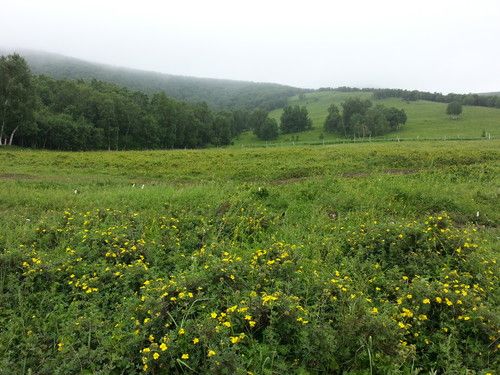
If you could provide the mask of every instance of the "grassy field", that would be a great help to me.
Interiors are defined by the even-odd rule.
[[[292,135],[299,135],[299,142],[320,142],[320,135],[324,134],[324,142],[342,140],[338,135],[325,133],[323,127],[329,105],[333,103],[339,105],[348,97],[357,96],[371,100],[375,103],[404,109],[408,117],[408,121],[402,130],[378,138],[454,138],[458,137],[467,138],[477,138],[482,136],[483,130],[493,137],[498,137],[500,133],[500,109],[470,106],[464,106],[461,118],[457,120],[452,120],[445,114],[446,104],[424,101],[406,102],[399,98],[379,100],[373,100],[372,93],[366,92],[350,93],[332,92],[307,93],[302,100],[297,96],[291,98],[288,104],[297,104],[306,106],[313,121],[313,130]],[[266,142],[258,140],[251,132],[243,133],[235,142],[235,146],[265,144]],[[291,134],[280,135],[279,139],[272,143],[288,143],[293,139]],[[270,116],[279,121],[282,109],[271,112]]]
[[[499,186],[500,144],[498,140],[327,145],[323,147],[235,148],[190,151],[106,152],[69,153],[1,148],[0,154],[0,374],[212,373],[217,374],[424,374],[431,373],[468,374],[492,374],[498,367],[499,310],[498,305]],[[408,113],[420,105],[434,119],[442,105],[421,102],[408,105]],[[317,126],[326,97],[310,104]],[[449,125],[465,124],[472,108],[465,108],[464,119]],[[466,134],[479,135],[480,125]],[[478,109],[487,119],[488,109]],[[423,116],[418,126],[427,126]]]

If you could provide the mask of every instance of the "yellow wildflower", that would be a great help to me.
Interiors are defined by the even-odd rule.
[[[240,337],[236,336],[232,336],[231,338],[230,336],[230,340],[232,344],[236,344],[241,341]]]

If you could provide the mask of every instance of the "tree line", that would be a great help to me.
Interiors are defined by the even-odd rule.
[[[450,93],[446,95],[439,93],[434,93],[415,90],[391,89],[371,89],[375,99],[394,98],[392,97],[401,98],[408,101],[424,100],[436,102],[447,103],[457,102],[463,105],[490,107],[500,108],[500,96],[490,95],[466,94],[460,94]]]
[[[434,93],[416,90],[394,89],[360,88],[341,86],[343,87],[323,87],[316,90],[318,92],[328,91],[343,92],[373,92],[373,99],[400,98],[407,101],[413,101],[422,100],[445,103],[457,102],[463,105],[491,107],[500,108],[500,95],[482,95],[470,93],[468,94],[462,94],[450,93],[445,95],[441,93]]]
[[[216,111],[210,109],[206,103],[187,103],[170,98],[163,93],[148,95],[112,84],[94,80],[58,80],[41,75],[37,76],[32,75],[26,61],[19,55],[0,56],[0,143],[19,146],[62,150],[127,149],[138,149],[197,148],[211,145],[218,146],[230,144],[232,139],[241,132],[249,129],[250,110]]]

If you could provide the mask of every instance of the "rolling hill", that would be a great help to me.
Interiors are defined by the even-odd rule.
[[[149,94],[162,91],[169,96],[182,100],[192,102],[207,102],[212,108],[249,108],[262,107],[268,110],[281,107],[285,104],[289,97],[308,90],[271,83],[261,83],[220,79],[201,78],[173,75],[127,68],[119,67],[86,61],[57,54],[30,50],[17,50],[27,61],[33,73],[46,75],[58,79],[82,79],[86,80],[95,79],[113,83],[134,90],[138,90]],[[13,51],[0,48],[0,55],[13,52]]]
[[[295,134],[281,134],[275,143],[283,143],[290,142],[298,137],[298,142],[318,142],[322,133],[326,142],[343,139],[336,135],[323,132],[323,123],[327,115],[327,108],[332,103],[339,105],[348,97],[356,96],[372,100],[373,103],[400,108],[406,111],[408,118],[407,122],[400,131],[388,134],[378,138],[449,138],[453,137],[472,138],[481,137],[483,130],[492,137],[497,137],[500,133],[500,109],[474,106],[464,106],[462,116],[457,120],[452,120],[446,115],[445,110],[447,104],[427,101],[421,101],[407,102],[398,98],[375,100],[371,92],[353,92],[320,91],[312,93],[308,93],[302,96],[295,96],[289,99],[288,104],[306,106],[313,123],[313,129],[308,131]],[[235,145],[265,144],[265,141],[259,141],[252,133],[248,132],[241,135],[239,139],[235,141]],[[276,109],[269,115],[279,121],[283,109]]]

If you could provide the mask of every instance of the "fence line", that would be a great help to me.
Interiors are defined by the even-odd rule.
[[[320,145],[349,144],[359,143],[392,142],[424,141],[478,141],[476,140],[486,141],[496,139],[493,137],[463,137],[457,136],[455,137],[425,138],[420,137],[412,138],[378,138],[374,139],[368,138],[344,139],[324,141],[320,140],[316,141],[291,141],[274,143],[244,144],[240,145],[241,148],[276,147],[305,146],[309,145],[313,146]]]

